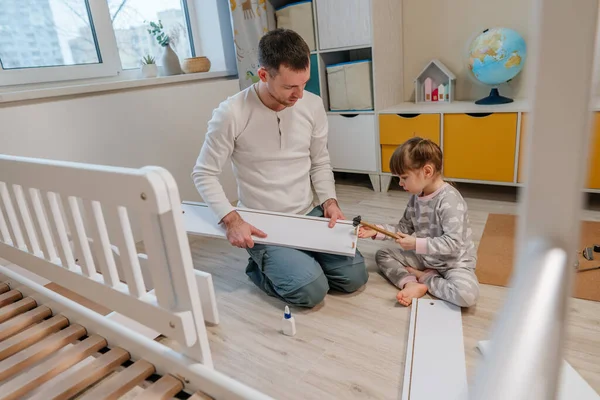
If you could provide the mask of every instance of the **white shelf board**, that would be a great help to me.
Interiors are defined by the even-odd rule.
[[[421,103],[405,102],[379,111],[379,114],[417,113],[425,114],[428,113],[466,113],[509,112],[520,112],[529,111],[529,102],[521,99],[517,99],[512,103],[497,105],[478,105],[471,101],[435,102],[425,102]]]
[[[351,114],[353,114],[374,115],[376,111],[372,110],[351,110],[335,111],[337,110],[331,111],[327,111],[328,116],[329,115]]]
[[[471,101],[454,101],[449,103],[445,102],[424,102],[420,103],[408,102],[404,102],[385,109],[379,110],[379,114],[419,113],[423,114],[432,113],[474,113],[479,112],[483,113],[492,112],[531,112],[531,102],[527,99],[515,99],[512,103],[497,105],[478,105]],[[591,102],[591,111],[600,111],[600,98],[594,98]]]
[[[237,208],[238,213],[245,221],[266,233],[268,238],[252,237],[255,243],[274,245],[310,251],[341,255],[354,257],[358,240],[357,233],[351,221],[338,221],[332,229],[328,227],[329,219],[316,217]],[[191,202],[183,202],[182,206],[185,229],[188,234],[217,238],[226,239],[226,231],[218,222],[216,216],[205,203]]]
[[[421,298],[412,300],[411,315],[407,343],[402,400],[459,399],[467,399],[468,388],[465,358],[461,309],[457,306],[441,300],[433,300]]]
[[[320,49],[319,48],[318,53],[322,54],[329,53],[342,52],[354,50],[369,49],[373,46],[371,45],[359,45],[357,46],[352,46],[336,48],[324,49]]]

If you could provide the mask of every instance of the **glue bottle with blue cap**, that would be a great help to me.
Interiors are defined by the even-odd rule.
[[[288,306],[285,307],[284,315],[282,319],[282,330],[283,334],[290,336],[294,336],[296,334],[296,330],[295,321],[294,317],[292,316]]]

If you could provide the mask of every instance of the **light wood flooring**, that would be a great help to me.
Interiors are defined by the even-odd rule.
[[[231,247],[226,241],[196,237],[189,237],[196,268],[213,274],[221,322],[218,326],[209,328],[210,342],[216,368],[229,375],[278,399],[398,399],[402,386],[407,333],[410,310],[397,304],[395,297],[397,290],[378,273],[374,260],[375,251],[382,246],[382,242],[360,241],[359,249],[365,257],[370,276],[368,284],[357,293],[349,295],[331,293],[320,306],[310,310],[293,308],[292,312],[296,319],[297,333],[292,339],[279,333],[284,304],[262,293],[249,281],[244,272],[248,256],[244,250]],[[565,355],[566,360],[600,393],[600,303],[574,299],[571,304]],[[389,193],[377,193],[371,190],[368,180],[350,179],[338,176],[337,190],[343,212],[350,219],[358,215],[371,222],[395,221],[401,216],[408,197],[393,181]],[[476,306],[463,312],[464,343],[468,375],[472,375],[478,360],[477,341],[486,339],[492,323],[506,295],[506,288],[482,285],[480,300]],[[457,185],[467,200],[473,230],[478,244],[489,213],[517,213],[517,197],[514,189]],[[600,211],[594,206],[583,214],[585,219],[600,220]]]

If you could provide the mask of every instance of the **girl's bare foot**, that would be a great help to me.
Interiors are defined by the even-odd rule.
[[[416,282],[408,282],[401,291],[398,292],[397,297],[398,302],[404,306],[408,306],[412,304],[412,299],[417,298],[423,297],[427,292],[427,286],[423,284]]]

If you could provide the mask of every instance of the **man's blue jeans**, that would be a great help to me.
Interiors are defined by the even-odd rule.
[[[330,289],[348,293],[354,292],[365,284],[368,279],[368,273],[362,256],[357,249],[355,258],[308,251],[278,246],[255,244],[253,248],[246,249],[250,256],[246,271],[251,280],[263,291],[292,305],[307,307],[313,307],[321,302]],[[320,206],[313,209],[308,215],[322,217],[324,212]]]

